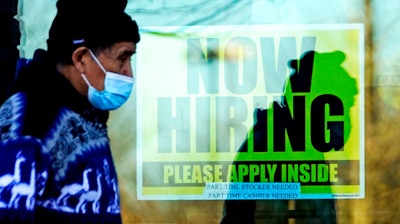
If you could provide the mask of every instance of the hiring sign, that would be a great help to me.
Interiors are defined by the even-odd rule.
[[[284,25],[228,26],[152,27],[143,27],[136,61],[137,87],[137,174],[138,198],[144,200],[162,200],[287,199],[364,198],[364,30],[361,24],[339,25]]]

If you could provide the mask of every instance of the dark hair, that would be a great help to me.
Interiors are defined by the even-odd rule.
[[[127,14],[124,12],[127,2],[126,0],[58,0],[57,5],[57,13],[50,28],[47,44],[48,52],[54,61],[72,64],[71,58],[72,52],[80,46],[85,46],[91,49],[106,48],[117,42],[126,41],[138,43],[140,39],[137,23]]]

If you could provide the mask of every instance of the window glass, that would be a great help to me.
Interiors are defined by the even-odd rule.
[[[269,221],[277,223],[392,223],[398,216],[395,203],[397,192],[397,157],[396,149],[399,81],[397,60],[399,51],[397,24],[399,4],[393,0],[379,1],[374,0],[298,1],[281,0],[207,1],[164,1],[129,1],[126,10],[139,25],[142,38],[132,61],[136,80],[135,88],[127,104],[112,113],[109,122],[109,132],[120,185],[121,205],[124,223],[213,223],[254,220],[257,224]],[[31,58],[36,48],[46,48],[47,33],[56,11],[55,0],[19,1],[18,18],[20,22],[21,36],[20,57]]]

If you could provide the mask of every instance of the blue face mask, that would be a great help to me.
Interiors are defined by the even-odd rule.
[[[130,96],[134,82],[134,78],[126,76],[111,72],[106,72],[104,83],[104,90],[100,91],[91,86],[84,74],[82,74],[83,79],[84,79],[88,86],[88,99],[91,104],[97,109],[102,110],[114,110],[118,108],[124,104]]]

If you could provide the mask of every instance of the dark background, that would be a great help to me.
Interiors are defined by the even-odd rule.
[[[5,99],[7,90],[10,84],[14,77],[16,66],[16,61],[19,56],[19,52],[17,48],[20,42],[20,36],[19,25],[18,21],[14,18],[17,14],[18,0],[0,0],[0,105]]]

